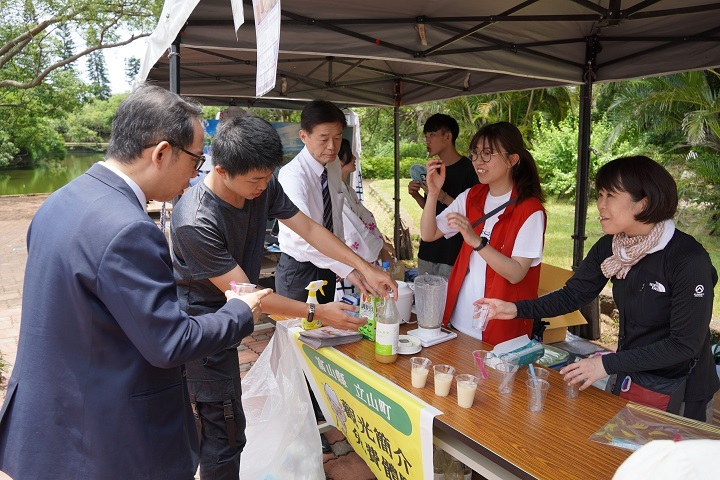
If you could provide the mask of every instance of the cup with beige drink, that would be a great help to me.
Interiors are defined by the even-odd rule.
[[[422,357],[413,357],[410,359],[411,363],[411,383],[414,388],[424,388],[431,364],[431,362],[428,358]]]
[[[477,387],[479,380],[476,376],[468,374],[461,374],[456,376],[457,390],[458,405],[463,408],[468,408],[472,407]]]
[[[434,378],[435,394],[438,396],[447,396],[449,393],[455,370],[455,368],[449,365],[442,364],[433,366],[434,374]]]

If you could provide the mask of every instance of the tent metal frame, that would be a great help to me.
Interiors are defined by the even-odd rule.
[[[617,80],[601,78],[602,68],[631,65],[638,60],[693,43],[708,43],[708,48],[720,46],[720,25],[695,32],[691,24],[679,34],[660,35],[648,34],[633,35],[621,34],[613,35],[613,28],[635,21],[663,19],[679,19],[692,14],[718,15],[720,1],[707,0],[705,4],[687,6],[682,1],[662,0],[567,0],[587,12],[568,14],[521,14],[530,7],[545,6],[546,0],[526,0],[508,8],[501,7],[507,2],[498,2],[498,15],[440,16],[419,15],[403,17],[363,18],[338,18],[303,15],[291,7],[281,9],[281,30],[301,27],[334,33],[346,38],[366,43],[375,56],[370,59],[341,54],[304,54],[288,50],[289,57],[279,57],[276,88],[271,93],[273,100],[248,96],[229,97],[208,92],[193,95],[207,103],[226,104],[243,99],[250,106],[266,105],[272,108],[302,108],[302,98],[318,98],[331,91],[342,97],[344,102],[333,101],[342,106],[394,106],[395,168],[395,242],[398,249],[401,228],[399,199],[399,107],[405,104],[420,103],[423,93],[434,90],[446,98],[492,92],[474,92],[470,87],[470,77],[482,73],[484,77],[471,83],[474,89],[491,88],[506,76],[515,78],[522,73],[493,72],[453,63],[449,57],[506,52],[510,55],[521,55],[556,66],[559,72],[567,72],[553,79],[529,78],[525,88],[543,88],[562,85],[579,85],[580,99],[576,203],[573,236],[573,269],[583,260],[588,202],[590,162],[590,119],[592,90],[594,82]],[[199,6],[190,15],[169,49],[166,78],[171,91],[181,93],[181,79],[216,81],[246,89],[254,86],[254,75],[216,77],[206,72],[211,66],[255,66],[255,53],[252,48],[226,48],[182,44],[183,34],[198,28],[234,29],[232,19],[208,19],[197,13]],[[560,26],[572,22],[591,25],[589,35],[520,42],[505,41],[494,37],[490,27],[512,23],[521,28],[530,28],[537,22],[556,22]],[[359,31],[368,26],[399,27],[416,24],[418,33],[422,38],[426,26],[433,26],[435,33],[443,31],[446,37],[422,49],[415,49]],[[599,56],[604,46],[643,43],[641,49],[599,62]],[[548,52],[551,47],[571,46],[585,44],[585,55],[582,62]],[[416,64],[431,68],[410,74],[394,71],[393,61]],[[181,63],[182,51],[206,55],[210,60]],[[290,68],[303,62],[316,62],[309,74],[297,75]],[[252,0],[243,0],[247,17],[252,19]],[[719,59],[709,59],[701,68],[718,67]],[[599,334],[599,325],[593,325],[588,336],[595,339]],[[376,75],[369,78],[351,78],[357,73]],[[385,58],[386,68],[377,67],[378,58]],[[310,77],[326,69],[326,78]],[[674,72],[666,66],[664,72],[652,71],[648,75]],[[568,68],[577,72],[576,79],[567,74]],[[392,90],[381,88],[392,81]],[[389,53],[387,57],[378,56],[377,51]]]

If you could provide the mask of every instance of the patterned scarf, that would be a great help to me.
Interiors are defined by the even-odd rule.
[[[665,222],[658,222],[653,228],[649,234],[645,236],[639,236],[629,237],[624,233],[615,234],[612,241],[612,249],[613,255],[607,258],[602,262],[601,267],[602,272],[606,278],[610,278],[614,276],[620,279],[624,279],[631,267],[640,261],[651,249],[657,245],[663,234]]]

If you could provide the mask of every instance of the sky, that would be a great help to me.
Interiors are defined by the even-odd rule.
[[[127,79],[125,72],[125,59],[134,56],[142,60],[145,54],[147,46],[146,42],[147,38],[144,37],[124,46],[106,49],[102,50],[105,58],[111,90],[111,94],[116,94],[130,92],[131,87]],[[86,82],[89,82],[86,64],[86,56],[78,60],[78,70]]]
[[[128,45],[104,50],[106,63],[108,70],[108,74],[111,84],[112,95],[131,91],[125,72],[125,59],[134,56],[142,60],[147,47],[146,42],[146,38],[141,38]]]

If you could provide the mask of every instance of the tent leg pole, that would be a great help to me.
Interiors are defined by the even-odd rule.
[[[402,235],[402,231],[400,211],[400,188],[399,184],[400,166],[399,126],[399,105],[397,101],[394,107],[394,186],[394,243],[396,255],[400,259],[400,240]]]
[[[169,50],[169,88],[172,93],[180,94],[180,33],[171,45]]]
[[[586,222],[588,206],[590,163],[591,111],[592,85],[595,77],[596,59],[597,54],[602,48],[596,37],[590,37],[587,42],[586,59],[587,68],[584,73],[584,82],[580,90],[579,126],[578,147],[577,183],[575,207],[575,219],[573,239],[573,270],[577,269],[584,257],[584,243],[586,239]],[[596,298],[589,304],[580,309],[589,324],[570,328],[571,333],[589,339],[600,339],[599,300]]]
[[[578,152],[578,159],[576,179],[577,186],[576,190],[573,244],[573,271],[579,266],[584,256],[584,243],[586,239],[586,221],[588,205],[588,197],[589,175],[591,119],[590,115],[592,86],[591,82],[587,82],[580,88],[580,97]]]
[[[175,40],[171,45],[168,52],[169,62],[169,90],[174,93],[180,94],[180,45],[181,31],[178,35]],[[175,205],[180,198],[179,194],[171,200],[170,204]]]

